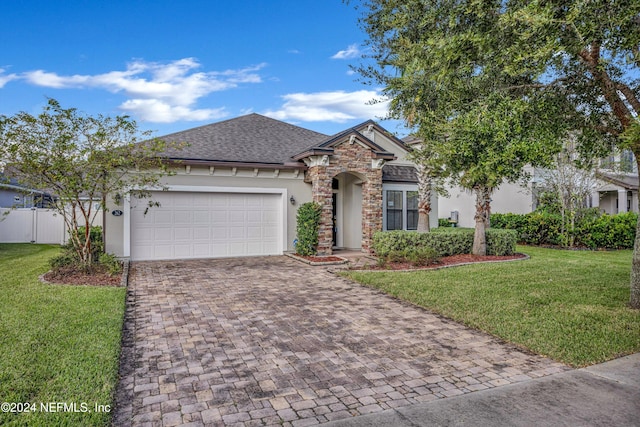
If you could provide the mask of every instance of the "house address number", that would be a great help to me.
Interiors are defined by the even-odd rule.
[[[121,216],[123,215],[123,211],[119,210],[113,210],[112,213],[113,216]]]

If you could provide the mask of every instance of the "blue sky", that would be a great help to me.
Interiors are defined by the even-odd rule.
[[[152,130],[158,136],[254,112],[328,134],[333,134],[371,118],[376,120],[386,113],[386,103],[368,105],[379,93],[379,88],[362,84],[348,66],[359,64],[365,38],[357,23],[358,11],[339,0],[238,0],[234,1],[158,0],[22,0],[4,3],[0,21],[0,114],[12,115],[20,111],[39,113],[49,97],[59,100],[64,107],[74,107],[86,113],[110,115],[127,114],[137,120],[141,130]],[[381,121],[382,126],[401,135],[407,133],[397,122]]]

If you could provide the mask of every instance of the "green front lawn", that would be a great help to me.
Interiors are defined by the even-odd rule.
[[[640,351],[640,312],[628,308],[631,251],[600,252],[555,250],[532,247],[518,247],[518,251],[531,255],[531,260],[505,263],[480,264],[428,271],[402,272],[364,272],[352,271],[344,274],[356,281],[382,290],[392,295],[508,341],[574,366],[585,366]]]
[[[38,276],[49,270],[47,260],[59,252],[58,246],[19,244],[0,244],[0,401],[15,404],[31,403],[36,405],[21,409],[28,411],[18,414],[0,412],[0,425],[33,426],[68,425],[103,426],[109,425],[111,417],[105,405],[113,409],[113,399],[117,376],[121,334],[125,303],[125,288],[48,285],[39,282]],[[103,412],[95,412],[95,405],[103,405]]]

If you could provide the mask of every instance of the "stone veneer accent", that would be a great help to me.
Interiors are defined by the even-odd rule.
[[[372,167],[372,160],[377,158],[372,150],[356,142],[350,144],[348,140],[334,148],[334,153],[329,156],[329,165],[311,165],[307,172],[307,180],[311,182],[313,200],[322,206],[322,210],[319,233],[318,255],[332,255],[333,222],[332,215],[332,181],[335,176],[345,172],[354,174],[363,179],[362,194],[362,252],[371,253],[372,238],[374,233],[382,230],[382,164],[377,168]]]

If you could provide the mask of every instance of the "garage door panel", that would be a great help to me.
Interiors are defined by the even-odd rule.
[[[193,224],[194,220],[192,212],[188,211],[175,211],[174,214],[174,219],[173,217],[174,224]]]
[[[246,231],[245,227],[230,225],[227,236],[228,238],[233,240],[242,239],[246,237]]]
[[[173,224],[173,212],[169,211],[164,211],[166,210],[155,212],[151,212],[152,207],[147,215],[153,218],[151,222],[156,225],[165,224]],[[160,208],[155,208],[158,209]]]
[[[194,238],[193,230],[191,228],[181,227],[178,227],[174,228],[174,239],[175,241],[186,240],[193,240]]]
[[[282,249],[281,194],[221,193],[175,192],[158,192],[153,195],[153,200],[160,202],[160,207],[150,208],[145,216],[146,201],[132,202],[131,217],[131,258],[137,260],[199,258],[280,254]]]
[[[194,227],[193,232],[193,240],[196,241],[208,242],[211,238],[211,232],[210,228],[206,227],[201,227],[200,224],[196,227]]]

